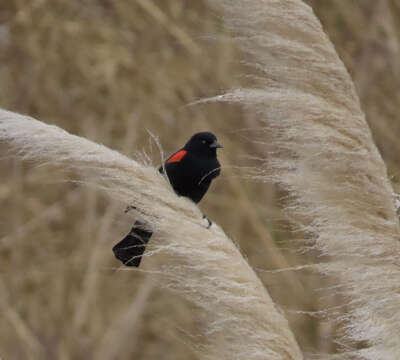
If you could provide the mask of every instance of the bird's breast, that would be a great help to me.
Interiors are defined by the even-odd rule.
[[[195,202],[199,202],[206,192],[212,180],[220,174],[220,165],[217,159],[204,158],[186,155],[179,163],[174,163],[166,164],[166,168],[169,179],[174,189],[179,195],[189,197]]]

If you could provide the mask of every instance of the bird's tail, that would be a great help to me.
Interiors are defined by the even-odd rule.
[[[113,247],[113,251],[116,258],[121,261],[124,265],[128,266],[132,266],[139,267],[141,260],[146,248],[146,246],[152,235],[152,231],[144,230],[143,228],[143,224],[137,221],[136,221],[133,226],[130,232],[118,243]]]

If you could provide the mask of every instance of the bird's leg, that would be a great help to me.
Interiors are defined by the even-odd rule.
[[[208,223],[208,226],[205,228],[209,229],[212,225],[212,222],[207,216],[203,214],[203,219],[206,219]]]

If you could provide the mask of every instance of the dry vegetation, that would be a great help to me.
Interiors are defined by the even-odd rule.
[[[147,130],[159,137],[168,154],[197,130],[213,130],[225,147],[221,158],[224,170],[201,205],[203,211],[218,222],[238,245],[269,290],[275,302],[283,308],[300,345],[307,352],[335,353],[336,326],[322,310],[338,307],[339,313],[347,311],[339,296],[332,296],[328,288],[332,281],[307,271],[270,272],[266,271],[298,266],[313,261],[313,253],[303,254],[293,251],[296,247],[277,201],[285,195],[273,187],[245,181],[233,167],[247,165],[246,156],[257,155],[260,149],[246,140],[247,133],[238,130],[255,127],[255,119],[243,117],[240,107],[211,104],[186,107],[188,103],[249,83],[252,79],[240,78],[243,56],[225,36],[218,17],[203,1],[103,0],[76,1],[48,0],[12,0],[0,4],[0,107],[30,115],[101,143],[131,156],[143,148],[157,165],[161,156]],[[1,310],[0,357],[7,359],[197,359],[191,348],[182,341],[182,332],[194,333],[205,324],[197,309],[182,299],[156,286],[151,277],[143,272],[121,271],[111,252],[111,247],[129,228],[131,219],[123,214],[123,208],[93,190],[63,181],[68,175],[8,159],[3,146],[1,166],[0,200],[3,211],[0,228],[0,306]],[[396,190],[400,168],[399,122],[396,116],[399,108],[400,3],[396,0],[322,1],[309,1],[331,38],[353,77],[376,142],[387,164]]]

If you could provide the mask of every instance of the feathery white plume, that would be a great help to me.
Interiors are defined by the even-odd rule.
[[[140,210],[136,215],[155,232],[151,242],[154,250],[145,254],[160,253],[159,274],[165,286],[177,292],[201,308],[206,320],[206,327],[200,329],[192,340],[203,359],[249,359],[258,360],[303,359],[299,349],[284,317],[275,307],[268,293],[233,243],[217,225],[207,230],[202,223],[202,215],[195,204],[186,198],[177,196],[156,169],[142,165],[117,152],[83,138],[72,135],[57,127],[48,125],[28,117],[0,110],[0,141],[6,141],[14,153],[27,160],[32,160],[39,164],[52,164],[76,171],[84,181],[101,189],[114,198],[126,204],[133,204]]]
[[[249,54],[249,62],[258,73],[256,89],[238,90],[215,99],[219,101],[238,102],[259,115],[259,133],[265,134],[265,150],[270,152],[265,161],[265,165],[259,172],[259,177],[264,180],[273,179],[290,192],[293,201],[287,208],[299,226],[314,242],[313,247],[331,258],[320,270],[338,277],[341,287],[337,290],[347,298],[349,311],[338,320],[345,321],[344,343],[363,341],[368,345],[362,350],[349,350],[340,355],[340,359],[355,358],[389,360],[400,358],[400,298],[399,294],[400,274],[400,260],[399,223],[396,213],[392,188],[386,173],[386,167],[374,143],[359,102],[352,80],[310,7],[300,0],[209,0],[213,5],[221,11],[225,24],[242,50]]]

